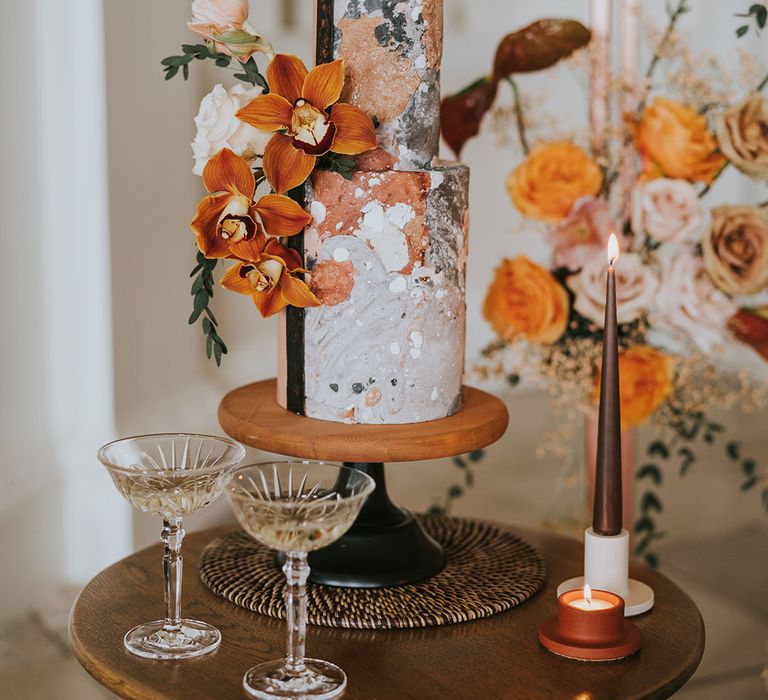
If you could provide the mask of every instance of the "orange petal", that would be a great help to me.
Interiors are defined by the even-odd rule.
[[[266,69],[266,78],[271,93],[276,93],[284,98],[292,105],[299,99],[304,82],[308,72],[303,62],[297,56],[285,54],[276,54]]]
[[[283,298],[291,305],[302,308],[320,306],[321,302],[317,298],[311,291],[305,282],[288,274],[282,274],[279,284]]]
[[[244,263],[238,263],[228,268],[220,280],[220,284],[227,289],[238,293],[250,295],[254,292],[247,278],[241,277],[239,272]]]
[[[267,292],[257,292],[253,293],[252,298],[263,318],[267,318],[283,310],[288,304],[277,287]]]
[[[235,114],[238,119],[264,131],[275,131],[290,127],[293,111],[292,105],[283,97],[275,93],[270,93],[265,95],[259,95]]]
[[[230,193],[226,192],[221,194],[207,196],[200,201],[197,207],[197,212],[190,225],[195,234],[198,247],[207,258],[221,258],[229,256],[229,247],[227,243],[221,236],[217,235],[218,220],[232,197]]]
[[[299,232],[310,222],[312,217],[301,207],[291,199],[283,195],[267,195],[260,198],[256,203],[254,208],[261,220],[266,232],[274,236],[290,236]]]
[[[229,246],[227,252],[241,260],[251,262],[255,262],[259,261],[267,241],[263,231],[258,225],[256,235],[250,240],[242,240]]]
[[[331,150],[336,153],[352,155],[361,153],[376,147],[377,141],[374,126],[371,118],[359,109],[345,103],[338,103],[331,109],[331,119],[337,127],[337,131]]]
[[[292,145],[290,137],[280,134],[275,134],[267,144],[263,158],[263,165],[264,171],[270,183],[276,192],[282,194],[304,183],[315,165],[316,157],[307,154]]]
[[[280,258],[289,272],[293,272],[297,271],[304,272],[301,254],[296,250],[283,245],[279,240],[272,238],[266,244],[264,252],[268,255]]]
[[[203,170],[203,182],[210,193],[226,191],[242,194],[249,198],[253,196],[255,189],[255,181],[252,171],[247,163],[228,148],[224,148],[213,156],[207,163]]]
[[[325,109],[339,100],[344,83],[344,59],[338,59],[329,63],[321,64],[312,69],[306,77],[304,81],[301,93],[302,98],[316,108]]]

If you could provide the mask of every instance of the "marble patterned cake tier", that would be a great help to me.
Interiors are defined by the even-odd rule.
[[[305,310],[304,332],[305,415],[318,419],[363,423],[410,423],[442,418],[461,409],[465,329],[465,266],[468,230],[468,168],[457,163],[437,163],[433,169],[420,171],[356,170],[351,181],[329,171],[315,171],[308,189],[308,205],[314,223],[305,231],[305,261],[311,272],[311,286],[324,305]]]
[[[443,29],[443,0],[334,0],[334,57],[345,59],[346,74],[345,89],[341,99],[376,117],[381,124],[378,130],[379,146],[397,158],[395,167],[404,170],[428,167],[439,150],[440,67]]]

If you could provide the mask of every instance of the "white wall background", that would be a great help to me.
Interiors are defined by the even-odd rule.
[[[98,445],[114,436],[150,431],[195,430],[218,432],[215,407],[227,389],[275,374],[275,321],[261,321],[247,297],[218,292],[213,304],[230,351],[221,370],[206,359],[200,327],[185,324],[191,308],[188,274],[196,252],[188,223],[204,190],[191,171],[192,120],[200,99],[226,72],[201,64],[191,66],[191,80],[164,81],[159,61],[195,38],[185,30],[190,8],[186,0],[36,0],[24,4],[1,1],[0,16],[4,26],[39,27],[44,38],[31,49],[24,33],[10,32],[0,44],[3,94],[7,100],[2,131],[3,270],[0,285],[4,341],[0,378],[0,548],[4,569],[0,583],[0,618],[31,603],[58,581],[84,579],[131,548],[156,541],[160,524],[128,512],[93,456]],[[556,508],[551,490],[562,467],[556,459],[537,461],[534,446],[552,421],[542,397],[530,394],[513,398],[511,430],[480,468],[477,487],[459,504],[459,512],[483,514],[503,520],[536,523]],[[503,184],[517,157],[512,146],[500,146],[488,129],[465,148],[464,158],[472,167],[472,233],[468,277],[468,349],[471,357],[491,336],[479,313],[485,288],[498,258],[522,250],[537,255],[536,236],[513,235],[518,225]],[[542,0],[532,3],[492,0],[447,0],[443,87],[451,93],[487,71],[499,37],[541,16],[570,16],[588,23],[587,0]],[[682,534],[763,518],[757,502],[736,493],[735,479],[716,458],[685,484],[669,484],[667,499],[682,504],[668,516],[670,528]],[[311,60],[312,0],[260,0],[252,3],[252,23],[280,49]],[[583,84],[572,69],[564,66],[543,76],[522,78],[521,86],[538,114],[545,91],[553,114],[569,119],[551,124],[553,130],[583,129],[587,121]],[[447,460],[392,467],[390,480],[395,494],[406,505],[423,508],[457,476]],[[745,9],[742,0],[697,0],[682,24],[700,46],[732,46],[733,13]],[[733,172],[713,192],[716,200],[750,195]],[[748,444],[759,446],[760,419],[746,421],[729,418]],[[189,520],[192,527],[229,517],[224,503]],[[646,13],[661,23],[665,0],[643,2]],[[703,505],[712,516],[705,523],[691,516]]]

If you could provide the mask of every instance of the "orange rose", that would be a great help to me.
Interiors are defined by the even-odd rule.
[[[507,183],[507,188],[514,205],[524,216],[550,223],[557,222],[566,216],[580,197],[596,195],[601,188],[603,176],[599,166],[577,145],[566,142],[542,143],[532,148],[525,161],[510,174]]]
[[[706,118],[685,105],[665,98],[658,98],[646,108],[634,128],[635,145],[643,162],[644,177],[651,178],[663,176],[710,184],[718,172],[726,164],[726,159],[718,151],[714,136],[708,131]]]
[[[620,352],[619,357],[621,420],[622,431],[635,427],[643,423],[671,393],[674,367],[673,358],[648,346],[637,346]],[[598,370],[592,399],[597,403],[600,389],[600,373]]]
[[[546,269],[532,262],[524,256],[519,256],[511,260],[505,258],[496,271],[483,305],[483,315],[499,336],[508,341],[521,337],[540,343],[552,343],[559,339],[565,330],[569,315],[568,297],[565,290]]]

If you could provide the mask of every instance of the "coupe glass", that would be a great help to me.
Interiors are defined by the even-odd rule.
[[[247,533],[257,541],[286,555],[283,571],[287,579],[286,595],[287,653],[285,658],[259,664],[245,673],[243,687],[251,696],[264,699],[287,698],[314,700],[332,698],[342,693],[346,686],[346,675],[338,666],[323,660],[305,658],[306,618],[306,583],[309,572],[307,553],[332,544],[349,529],[376,483],[369,476],[357,470],[334,464],[304,461],[257,464],[238,469],[228,487],[228,493],[237,518]]]
[[[172,433],[140,436],[122,439],[107,444],[98,451],[98,459],[104,464],[122,495],[138,510],[159,515],[163,518],[162,540],[165,549],[163,558],[164,592],[166,611],[165,619],[146,623],[133,628],[125,635],[124,644],[128,651],[139,656],[154,659],[178,659],[198,656],[215,650],[222,640],[219,630],[205,622],[181,618],[180,606],[183,561],[180,551],[183,538],[182,516],[205,507],[222,493],[234,471],[245,455],[245,449],[238,443],[228,439],[204,435]]]

